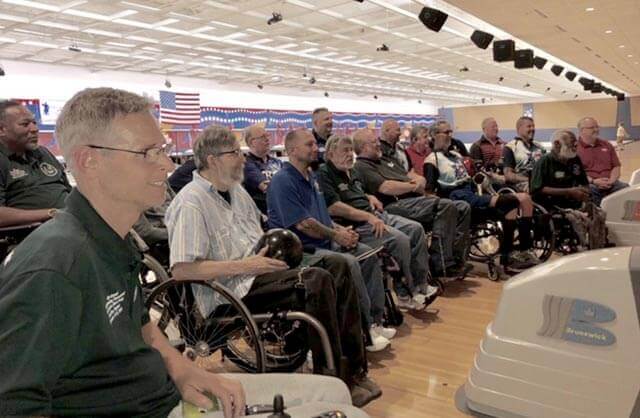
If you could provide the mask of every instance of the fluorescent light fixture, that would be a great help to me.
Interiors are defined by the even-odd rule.
[[[222,57],[207,55],[206,55],[203,57],[211,60],[222,61],[223,59]]]
[[[286,49],[298,46],[298,44],[294,43],[288,43],[283,45],[277,46],[275,47],[278,49]]]
[[[135,20],[127,19],[116,19],[112,22],[116,23],[121,24],[128,26],[131,26],[146,29],[153,29],[154,27],[153,25],[143,22]]]
[[[126,39],[134,40],[147,43],[155,43],[153,44],[159,43],[159,41],[155,39],[144,37],[142,37],[133,35],[131,36],[126,37]]]
[[[0,20],[15,21],[13,22],[28,23],[29,21],[29,19],[21,17],[5,14],[0,14]]]
[[[202,26],[191,31],[191,33],[199,33],[215,30],[215,28],[211,26]]]
[[[130,56],[129,54],[115,51],[104,50],[102,51],[97,51],[97,54],[112,56],[124,57],[128,57]]]
[[[67,9],[62,11],[63,15],[64,14],[80,17],[83,17],[96,20],[103,21],[108,21],[112,19],[108,16],[95,13],[78,10],[72,9]]]
[[[596,9],[592,7],[588,7],[584,10],[587,12],[591,12],[595,10]]]
[[[248,36],[249,35],[244,32],[241,31],[239,32],[232,33],[223,37],[225,39],[236,39],[243,38]]]
[[[383,32],[388,32],[390,31],[386,28],[380,26],[374,25],[370,28]]]
[[[154,57],[153,57],[142,55],[133,55],[132,58],[143,60],[154,60],[155,62],[156,58]]]
[[[128,48],[132,48],[137,46],[135,44],[131,44],[112,42],[105,42],[105,44],[106,44],[119,47]]]
[[[161,61],[166,62],[178,64],[184,64],[184,62],[183,60],[168,58],[163,58],[165,59],[161,59]]]
[[[179,22],[180,22],[180,20],[172,18],[168,18],[154,23],[152,25],[153,27],[164,26]]]
[[[329,10],[325,10],[321,9],[318,11],[323,14],[337,18],[342,19],[344,18],[344,15],[340,14],[340,13]]]
[[[352,39],[344,35],[339,34],[335,34],[331,36],[337,39],[346,40],[350,40]]]
[[[19,29],[14,29],[14,32],[18,32],[22,33],[31,34],[44,37],[48,37],[48,34],[47,34],[40,32],[29,30],[23,29],[17,28]]]
[[[304,28],[305,26],[299,23],[289,20],[285,20],[281,23],[287,26],[298,28]]]
[[[308,27],[307,30],[315,33],[322,34],[329,34],[329,32],[324,30],[313,27]]]
[[[369,25],[365,22],[354,18],[350,18],[346,20],[349,21],[349,22],[363,26],[367,26]]]
[[[216,53],[220,51],[219,50],[208,47],[196,47],[193,49],[201,51],[206,52]]]
[[[73,31],[78,31],[79,27],[77,26],[65,24],[54,22],[42,20],[38,20],[31,23],[33,24],[48,27],[61,29]]]
[[[232,28],[238,28],[238,26],[231,24],[214,20],[210,20],[210,24],[211,23],[221,26]]]
[[[61,11],[59,7],[34,1],[24,0],[3,0],[4,3],[12,4],[37,9],[57,12]]]
[[[16,40],[13,38],[4,37],[0,37],[0,42],[5,43],[16,43]]]
[[[265,38],[252,42],[252,44],[257,44],[255,45],[262,44],[272,42],[273,42],[273,39],[269,38]]]
[[[605,32],[606,34],[610,34],[614,31],[610,30],[606,30]]]
[[[265,32],[251,28],[246,29],[247,32],[249,32],[258,34],[263,35],[267,33]]]
[[[133,15],[137,14],[138,12],[134,10],[132,10],[128,9],[111,15],[109,17],[112,19],[117,19]]]
[[[293,4],[298,6],[301,7],[312,10],[315,10],[315,6],[312,4],[299,0],[286,0],[287,3]]]
[[[203,63],[202,62],[192,61],[193,62],[188,62],[185,64],[192,66],[205,67],[209,67],[209,64]]]
[[[160,49],[149,46],[146,46],[141,48],[143,50],[155,52],[162,52],[162,50]]]
[[[98,35],[104,36],[108,37],[121,38],[121,35],[117,33],[106,31],[94,29],[86,29],[82,32]]]
[[[190,20],[195,21],[199,21],[203,20],[197,17],[196,17],[183,14],[174,12],[170,12],[169,15],[174,16],[181,18]]]
[[[171,46],[181,48],[189,49],[193,48],[190,45],[176,42],[168,41],[166,42],[162,42],[163,45]]]
[[[19,42],[21,44],[38,47],[47,48],[53,48],[57,49],[59,45],[54,44],[37,41],[24,40]]]
[[[160,11],[161,9],[149,6],[136,3],[127,1],[122,1],[119,3],[126,5],[139,8],[148,10],[153,11]]]
[[[219,8],[234,11],[238,11],[238,8],[234,6],[222,3],[216,1],[208,0],[210,1],[205,1],[205,4],[208,5]]]

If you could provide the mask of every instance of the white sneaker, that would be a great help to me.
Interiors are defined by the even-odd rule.
[[[424,300],[422,304],[423,305],[421,305],[414,301],[411,297],[407,296],[398,296],[397,301],[397,306],[399,309],[406,310],[418,310],[422,306],[424,306]]]
[[[387,339],[390,340],[395,336],[397,332],[396,329],[392,328],[388,328],[381,325],[373,325],[372,328],[377,334],[382,336]]]
[[[373,326],[370,328],[371,344],[366,347],[367,352],[376,352],[381,351],[387,348],[390,344],[389,340],[383,336],[377,333]]]
[[[425,286],[421,288],[420,293],[422,293],[425,297],[426,298],[430,298],[432,297],[439,292],[439,288],[435,286],[432,286],[428,284],[425,285]]]

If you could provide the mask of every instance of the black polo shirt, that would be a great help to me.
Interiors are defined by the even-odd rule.
[[[4,144],[0,143],[0,206],[4,206],[22,209],[37,209],[60,208],[64,207],[65,200],[71,189],[63,167],[49,150],[42,146],[33,151],[27,151],[21,156],[9,151]]]
[[[406,182],[411,181],[403,167],[393,158],[389,159],[383,156],[380,160],[373,160],[361,157],[357,158],[353,171],[354,176],[359,180],[363,187],[365,193],[374,195],[385,205],[393,203],[404,198],[417,197],[422,195],[412,192],[397,196],[388,195],[380,193],[379,189],[383,182],[388,180]]]
[[[311,168],[314,172],[317,171],[320,166],[325,162],[324,158],[324,154],[326,149],[327,138],[323,138],[312,128],[312,133],[316,141],[318,149],[318,153],[317,160],[311,163]]]
[[[337,202],[341,202],[357,209],[372,213],[373,210],[366,194],[359,179],[356,177],[352,169],[349,175],[343,171],[338,170],[330,160],[326,163],[321,166],[317,173],[318,181],[328,207]],[[339,224],[358,226],[367,222],[357,221],[341,218],[334,218]]]
[[[179,402],[180,395],[168,374],[160,354],[145,343],[140,330],[149,320],[138,281],[141,258],[130,237],[124,241],[108,226],[79,191],[75,190],[67,198],[67,207],[27,237],[6,259],[0,270],[0,410],[0,416],[12,415],[79,416],[166,417]]]
[[[561,197],[556,197],[545,195],[541,193],[542,188],[546,187],[559,188],[568,188],[580,186],[588,186],[588,178],[579,157],[572,158],[565,162],[559,161],[552,152],[542,156],[541,158],[534,166],[530,182],[530,192],[534,200],[548,208],[555,206],[566,208],[576,208],[581,206],[581,202],[576,201]]]

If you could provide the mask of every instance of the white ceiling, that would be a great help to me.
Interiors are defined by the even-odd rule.
[[[0,0],[0,59],[79,66],[96,70],[129,71],[214,80],[219,83],[262,84],[265,92],[274,87],[302,91],[316,91],[320,97],[326,91],[360,95],[369,99],[391,97],[430,101],[442,105],[519,102],[561,99],[605,97],[582,91],[580,84],[552,75],[548,69],[515,70],[512,63],[494,63],[490,50],[480,50],[467,39],[473,28],[467,22],[451,17],[439,33],[429,31],[416,18],[424,3],[416,0],[366,0],[362,3],[351,0],[229,0],[207,1],[186,0],[92,1],[60,1]],[[279,23],[267,26],[267,20],[275,10],[285,18]],[[471,9],[491,2],[453,1]],[[611,79],[607,85],[619,89],[627,86],[621,78]],[[564,49],[559,56],[579,66],[579,61]],[[496,0],[493,13],[512,2]],[[390,47],[388,52],[375,51],[383,42]],[[606,3],[638,3],[620,0]],[[68,47],[77,47],[81,52],[70,51]],[[466,65],[468,72],[458,71]],[[313,76],[315,84],[308,82]]]
[[[615,85],[634,96],[640,93],[640,0],[536,0],[535,2],[522,0],[448,0],[448,2],[536,46],[581,68],[588,69],[590,73],[602,80]]]

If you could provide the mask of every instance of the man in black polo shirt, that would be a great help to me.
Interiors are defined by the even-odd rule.
[[[571,131],[561,130],[554,133],[552,139],[552,149],[550,153],[546,154],[534,165],[530,183],[530,191],[534,200],[552,211],[556,206],[561,208],[576,209],[580,208],[583,202],[588,201],[590,197],[589,184],[586,172],[577,154],[577,139]]]
[[[326,108],[316,108],[312,113],[312,133],[316,141],[318,149],[318,160],[312,164],[311,168],[315,171],[324,161],[324,155],[326,143],[332,132],[333,124],[332,113]]]
[[[529,191],[529,181],[534,165],[546,152],[544,148],[534,140],[535,130],[535,124],[533,118],[526,116],[522,116],[517,120],[516,125],[517,136],[503,147],[503,169],[506,183],[518,191],[525,192]]]
[[[244,167],[244,177],[243,186],[252,198],[261,212],[266,215],[267,211],[266,196],[267,189],[272,176],[283,167],[282,161],[269,155],[270,149],[270,136],[266,130],[260,125],[253,125],[245,129],[244,134],[244,139],[245,143],[249,148]]]
[[[381,126],[380,139],[380,143],[381,143],[384,155],[397,160],[405,171],[409,171],[411,168],[411,164],[404,148],[399,142],[401,134],[401,130],[398,122],[394,119],[386,119]]]
[[[330,214],[335,221],[344,226],[352,226],[359,235],[359,240],[370,246],[375,247],[383,243],[389,250],[400,265],[410,291],[415,294],[421,293],[427,297],[427,304],[434,300],[438,289],[427,284],[429,257],[423,227],[417,222],[384,212],[382,204],[374,195],[366,195],[359,180],[353,176],[353,142],[351,138],[333,135],[326,144],[326,163],[322,165],[318,171],[318,180]],[[422,300],[416,305],[403,286],[396,286],[401,308],[414,309],[423,304]]]
[[[361,182],[366,193],[374,195],[382,202],[387,212],[420,222],[426,231],[433,231],[430,250],[434,276],[464,276],[471,266],[466,263],[469,239],[470,211],[469,205],[462,201],[452,202],[451,200],[425,195],[425,178],[413,173],[407,173],[396,159],[384,154],[380,141],[376,139],[372,130],[362,128],[354,133],[354,149],[358,157],[354,167],[354,173]]]
[[[66,208],[30,235],[8,256],[0,269],[0,363],[3,369],[0,384],[0,416],[97,416],[150,417],[179,416],[179,411],[173,412],[181,399],[205,408],[213,406],[208,395],[216,396],[223,406],[226,418],[243,416],[245,403],[244,385],[250,381],[270,392],[280,387],[268,375],[231,378],[214,374],[198,367],[172,347],[145,310],[137,275],[140,270],[140,257],[128,232],[145,208],[162,203],[165,195],[165,179],[173,164],[166,154],[169,150],[152,114],[153,105],[144,98],[121,90],[98,88],[79,92],[65,105],[57,121],[56,135],[78,185],[69,195]],[[300,382],[300,387],[317,385],[317,375],[308,381]]]
[[[47,148],[38,145],[38,126],[32,113],[18,101],[0,101],[0,227],[26,224],[45,221],[51,218],[56,209],[64,207],[64,202],[71,188],[62,166]]]

